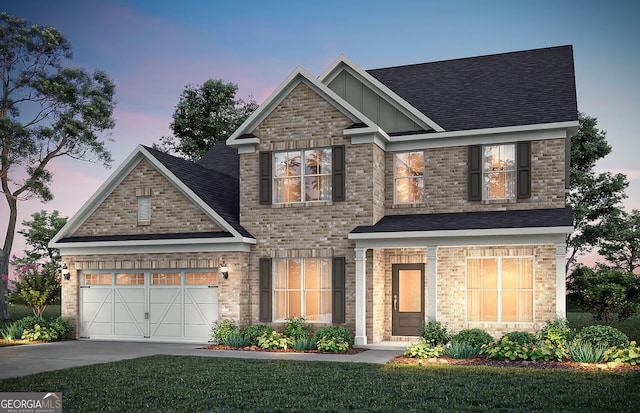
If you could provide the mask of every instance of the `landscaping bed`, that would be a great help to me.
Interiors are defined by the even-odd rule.
[[[259,346],[248,346],[239,348],[223,345],[209,345],[209,346],[198,348],[200,349],[213,350],[224,350],[247,351],[274,352],[284,352],[305,353],[328,354],[341,354],[352,355],[361,353],[368,350],[363,348],[349,348],[345,351],[337,353],[336,352],[322,351],[316,349],[308,350],[296,350],[291,348],[283,349],[266,349]]]
[[[617,363],[583,363],[568,361],[559,362],[555,361],[509,360],[493,360],[480,356],[467,359],[455,359],[444,356],[436,358],[423,359],[410,357],[402,355],[396,357],[389,361],[389,364],[413,364],[417,365],[434,364],[462,366],[480,366],[497,367],[520,368],[547,369],[561,369],[574,370],[593,371],[600,370],[616,372],[622,371],[635,372],[640,372],[640,365],[629,365]]]

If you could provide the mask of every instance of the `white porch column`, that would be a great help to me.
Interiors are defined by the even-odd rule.
[[[555,244],[556,248],[556,252],[555,256],[556,260],[556,316],[562,318],[566,318],[566,275],[565,271],[566,257],[566,242],[559,242]]]
[[[366,294],[366,248],[355,248],[355,264],[356,268],[355,281],[356,292],[355,303],[355,312],[356,318],[355,333],[355,346],[367,345],[366,324],[366,305],[367,301]]]
[[[437,321],[437,246],[427,246],[427,317],[429,321]]]

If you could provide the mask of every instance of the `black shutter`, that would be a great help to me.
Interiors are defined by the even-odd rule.
[[[345,145],[341,146],[334,146],[332,149],[332,168],[333,172],[332,187],[332,201],[345,201]]]
[[[516,180],[517,196],[518,199],[526,199],[531,197],[531,142],[529,141],[517,143],[517,160],[516,158],[517,176]]]
[[[482,200],[482,145],[472,145],[468,147],[468,201],[478,201]]]
[[[269,152],[260,152],[259,157],[259,178],[260,182],[259,187],[259,203],[262,205],[271,205],[272,201],[272,152],[268,151]]]
[[[269,258],[260,258],[259,267],[259,280],[260,288],[259,292],[260,296],[259,301],[259,320],[262,322],[268,322],[272,321],[272,260]]]
[[[332,324],[341,324],[345,323],[345,257],[334,257],[332,263]]]

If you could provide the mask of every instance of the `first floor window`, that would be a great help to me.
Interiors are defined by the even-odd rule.
[[[490,258],[468,258],[467,263],[467,321],[490,322],[533,322],[533,259],[526,257],[492,257]]]
[[[291,317],[303,317],[309,321],[331,322],[332,314],[331,296],[332,292],[331,281],[331,259],[273,259],[273,303],[274,319],[279,322]]]
[[[394,191],[395,203],[415,203],[424,202],[424,151],[418,151],[414,152],[403,152],[394,154]]]
[[[515,199],[516,195],[516,163],[515,144],[506,144],[504,145],[485,145],[483,148],[483,165],[482,169],[483,183],[483,199]]]

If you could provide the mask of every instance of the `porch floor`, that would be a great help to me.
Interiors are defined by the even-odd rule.
[[[361,346],[357,346],[360,347],[369,349],[388,350],[404,350],[412,344],[420,341],[421,337],[417,336],[415,337],[392,337],[391,340],[387,340],[376,343],[372,343]]]

